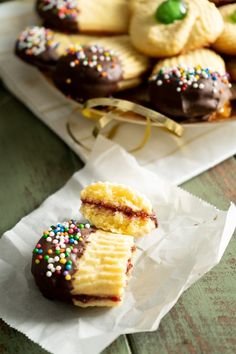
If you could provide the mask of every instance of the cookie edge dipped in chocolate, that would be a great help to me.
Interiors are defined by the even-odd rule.
[[[76,0],[72,0],[71,5],[71,9],[62,8],[62,9],[52,6],[52,8],[48,8],[47,4],[43,4],[44,0],[37,0],[35,5],[36,11],[42,19],[45,27],[47,27],[67,33],[79,33],[79,25],[77,19],[77,17],[80,11],[79,12],[78,4],[76,7]],[[66,6],[71,4],[65,3]],[[72,4],[75,3],[75,7],[74,4]]]
[[[62,224],[60,222],[55,226],[51,226],[49,230],[45,231],[33,250],[31,272],[34,277],[36,284],[43,295],[47,298],[53,300],[58,300],[71,303],[73,302],[73,296],[71,295],[72,285],[72,277],[77,269],[78,259],[82,256],[86,249],[86,245],[89,240],[89,235],[97,230],[88,223],[85,224],[76,222],[75,220],[70,220]],[[69,237],[61,236],[61,233]],[[56,244],[54,240],[58,241]]]
[[[50,71],[54,69],[59,58],[59,56],[56,50],[60,43],[54,40],[54,32],[48,28],[37,26],[33,26],[31,27],[27,27],[19,34],[15,44],[15,55],[25,62],[29,64],[37,67],[43,70],[48,70]],[[34,40],[38,39],[42,41],[39,43],[33,42],[33,37],[30,41],[30,31],[44,31],[44,36],[43,40],[39,36],[34,38]],[[29,41],[28,46],[24,38],[27,38],[27,34]],[[41,44],[41,50],[39,47]]]
[[[222,75],[217,72],[213,72],[207,68],[205,69],[200,66],[192,67],[182,66],[181,65],[174,67],[166,67],[162,68],[156,73],[150,77],[148,92],[151,103],[155,110],[172,118],[179,121],[198,121],[211,120],[212,116],[223,111],[225,106],[230,106],[231,92],[231,84],[229,83],[227,74]],[[223,114],[222,112],[222,118],[226,118]]]
[[[87,99],[98,97],[105,97],[110,95],[117,90],[118,83],[122,80],[123,72],[120,60],[111,50],[93,44],[93,45],[80,46],[80,45],[70,47],[65,54],[59,58],[53,77],[53,80],[56,86],[67,96],[77,101],[81,102]]]

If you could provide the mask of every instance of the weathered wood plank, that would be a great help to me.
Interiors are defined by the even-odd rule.
[[[1,163],[0,178],[0,213],[1,217],[0,228],[0,237],[3,232],[12,227],[24,216],[40,205],[43,201],[46,198],[65,184],[65,183],[75,171],[82,167],[82,163],[76,155],[26,108],[8,92],[6,91],[0,83],[0,159]],[[23,354],[46,354],[47,352],[42,349],[37,345],[27,339],[24,335],[9,327],[4,322],[0,320],[0,354],[11,354],[16,353]],[[115,352],[125,354],[129,354],[129,349],[125,337],[121,337],[106,350],[106,354]]]
[[[235,279],[236,267],[236,236],[231,241],[220,264],[184,293],[176,305],[165,317],[162,321],[158,331],[151,333],[136,334],[128,336],[129,342],[134,353],[141,354],[162,354],[189,353],[193,354],[197,353],[216,354],[220,353],[229,354],[236,352],[236,283]],[[185,189],[222,209],[226,209],[229,205],[229,200],[236,201],[236,185],[235,181],[236,169],[236,161],[232,158],[219,165],[198,177],[184,184]]]

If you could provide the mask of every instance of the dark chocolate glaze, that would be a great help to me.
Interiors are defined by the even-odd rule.
[[[231,92],[228,81],[218,76],[216,80],[212,80],[212,78],[200,78],[197,82],[198,86],[203,85],[202,89],[193,87],[193,85],[187,85],[186,89],[180,92],[176,92],[179,85],[179,78],[173,79],[165,80],[162,74],[159,74],[156,78],[149,81],[149,89],[148,89],[150,100],[155,109],[161,113],[176,120],[181,121],[191,119],[207,120],[212,113],[219,111],[223,108],[226,103],[228,103],[231,98]],[[156,82],[161,79],[163,83],[159,86]]]
[[[210,0],[208,1],[212,2],[216,4],[216,6],[221,6],[232,3],[236,3],[236,0]]]
[[[78,7],[72,5],[71,10],[72,8],[73,14],[71,15],[65,15],[63,18],[59,16],[59,9],[55,6],[49,9],[44,10],[47,3],[47,1],[43,0],[37,0],[36,5],[36,10],[37,12],[43,20],[44,24],[44,26],[50,28],[55,29],[62,32],[69,33],[78,33],[79,31],[79,26],[77,18],[79,11]],[[64,3],[67,4],[67,2]],[[74,2],[73,0],[72,3]]]
[[[42,259],[38,265],[34,262],[38,258],[38,254],[33,253],[32,264],[31,271],[35,279],[36,284],[42,293],[46,298],[54,300],[54,299],[66,302],[72,302],[72,297],[71,293],[72,287],[72,280],[65,280],[65,275],[63,275],[63,271],[65,271],[65,265],[61,264],[60,262],[54,263],[55,266],[60,265],[62,268],[59,275],[57,271],[53,273],[51,277],[47,277],[46,274],[48,270],[47,267],[49,263],[46,260]],[[78,267],[79,259],[83,254],[89,241],[89,235],[93,232],[95,232],[95,228],[91,228],[87,229],[85,228],[81,230],[82,240],[75,245],[72,246],[77,249],[77,253],[70,253],[69,257],[66,257],[66,261],[72,261],[72,269],[68,271],[68,274],[72,276],[76,271]],[[47,242],[45,238],[43,237],[39,240],[38,244],[41,244],[41,248],[43,251],[42,257],[48,254],[49,249],[53,250],[53,253],[49,255],[53,258],[56,256],[55,250],[55,246],[51,242]],[[66,246],[69,247],[70,245]]]
[[[61,57],[58,62],[53,77],[55,85],[66,95],[78,101],[83,101],[90,98],[108,96],[117,90],[117,83],[122,80],[122,70],[120,62],[116,56],[108,50],[97,46],[86,46],[79,49],[78,48],[69,50],[67,54]],[[109,53],[106,57],[105,53]],[[109,61],[105,59],[109,57]]]
[[[141,210],[139,211],[134,211],[131,207],[125,206],[118,206],[106,203],[107,202],[91,200],[86,199],[82,199],[82,202],[85,206],[85,204],[97,206],[95,207],[100,208],[108,209],[115,213],[116,212],[120,212],[130,218],[135,217],[136,217],[144,219],[150,218],[154,223],[156,228],[158,227],[158,223],[156,214],[154,212],[151,214],[149,214]]]
[[[54,37],[53,32],[47,29],[42,27],[44,31],[45,36],[38,37],[40,40],[40,42],[43,46],[44,50],[40,51],[40,53],[34,53],[34,49],[30,54],[30,48],[22,48],[22,41],[21,36],[25,31],[29,31],[31,29],[27,29],[20,34],[16,42],[15,47],[15,54],[21,59],[26,62],[43,70],[48,70],[50,71],[54,69],[59,58],[59,54],[58,53],[57,48],[59,44],[58,42],[54,41]],[[27,35],[24,41],[24,43],[27,43]]]

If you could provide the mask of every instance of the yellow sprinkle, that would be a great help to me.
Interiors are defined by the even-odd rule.
[[[36,264],[39,264],[40,262],[39,258],[38,260],[37,258],[35,261]]]
[[[65,258],[61,258],[60,261],[61,264],[65,264],[66,263],[66,259]]]
[[[71,280],[71,275],[67,274],[65,277],[65,278],[67,281]]]

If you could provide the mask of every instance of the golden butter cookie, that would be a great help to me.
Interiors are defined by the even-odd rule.
[[[137,0],[132,2],[132,12],[130,28],[131,41],[136,48],[147,55],[161,58],[175,55],[204,46],[206,46],[215,41],[223,29],[223,21],[219,11],[215,6],[207,0],[185,0],[181,1],[167,0]]]
[[[139,237],[147,234],[157,227],[157,219],[152,207],[151,202],[143,195],[130,187],[118,184],[98,182],[90,185],[81,191],[81,198],[82,204],[80,210],[84,217],[97,227],[106,231],[110,231],[116,233],[126,234]]]
[[[191,67],[195,67],[200,65],[203,68],[208,68],[221,74],[224,74],[226,71],[225,63],[222,57],[213,51],[209,49],[204,48],[188,52],[188,53],[161,60],[158,61],[153,70],[153,74],[157,73],[162,67],[174,67],[179,65],[183,65]]]
[[[125,289],[127,281],[133,267],[132,260],[135,249],[133,236],[116,235],[94,228],[88,223],[84,224],[80,223],[75,220],[70,220],[65,222],[56,224],[45,231],[35,247],[33,251],[32,264],[31,270],[35,280],[36,284],[44,296],[52,300],[58,300],[68,302],[80,307],[99,306],[116,306],[122,303]]]
[[[224,22],[224,29],[220,36],[217,39],[213,44],[213,48],[218,51],[225,54],[232,55],[236,55],[236,4],[231,4],[220,7],[219,9],[223,18]]]
[[[130,17],[128,0],[70,0],[37,0],[36,7],[38,13],[44,21],[45,26],[61,31],[69,32],[96,33],[122,34],[128,32],[129,19]]]

